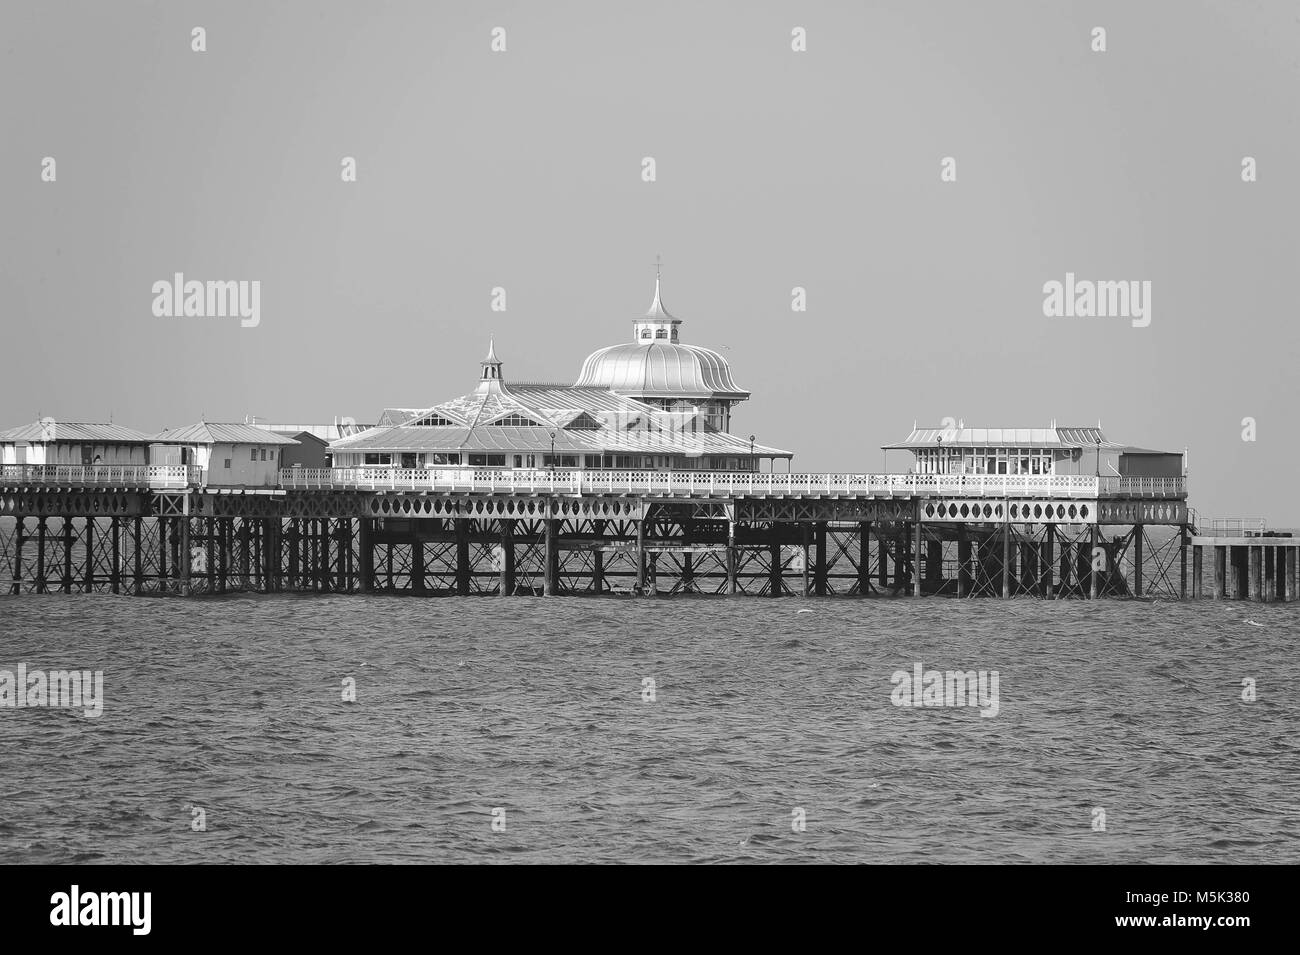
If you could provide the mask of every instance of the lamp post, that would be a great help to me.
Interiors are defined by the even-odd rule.
[[[1100,463],[1101,439],[1099,435],[1096,440],[1096,474],[1099,480],[1100,476]]]
[[[749,437],[750,449],[750,464],[752,469],[756,471],[759,470],[755,465],[754,457],[755,435],[751,434]]]
[[[938,458],[937,462],[936,473],[944,473],[944,464],[942,454],[942,448],[943,438],[941,434],[936,438],[938,446]]]
[[[550,462],[551,471],[554,472],[556,466],[555,453],[555,438],[556,434],[555,431],[550,431],[549,435],[551,447]]]

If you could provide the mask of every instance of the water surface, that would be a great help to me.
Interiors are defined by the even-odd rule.
[[[0,709],[0,852],[6,862],[1224,862],[1300,862],[1296,686],[1300,681],[1297,606],[1133,601],[468,598],[245,596],[190,599],[47,595],[0,598],[0,668],[104,670],[106,704],[98,720],[58,709]],[[903,708],[891,704],[891,673],[924,667],[999,671],[999,714],[986,719],[974,708]],[[193,806],[205,810],[207,831],[192,832]],[[1245,677],[1257,680],[1256,702],[1241,701]],[[356,680],[357,703],[341,700],[344,679]],[[494,808],[505,809],[505,832],[491,829]],[[806,813],[806,832],[791,831],[796,808]],[[655,702],[642,701],[646,678],[655,680]],[[1106,831],[1094,831],[1095,808],[1105,810]]]

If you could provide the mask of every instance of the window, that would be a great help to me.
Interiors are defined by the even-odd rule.
[[[675,327],[671,329],[671,339],[676,341],[678,337],[678,331]]]
[[[460,462],[460,454],[436,453],[431,453],[426,455],[426,466],[435,465],[458,465]]]
[[[228,458],[224,460],[224,469],[230,469],[232,464],[232,460]]]
[[[249,450],[251,450],[251,461],[258,461],[258,450],[255,446]],[[263,450],[263,457],[265,452]]]
[[[435,414],[436,415],[430,415],[418,421],[414,422],[411,426],[427,427],[442,426],[454,426],[454,422]]]
[[[260,460],[265,461],[267,460],[267,449],[263,448],[260,454]]]
[[[651,329],[643,329],[640,337],[644,339],[649,339],[651,336]]]
[[[601,426],[590,414],[585,412],[575,417],[569,424],[565,426],[566,430],[599,430]]]
[[[469,455],[469,465],[472,467],[505,467],[506,454],[472,454]]]
[[[364,465],[390,466],[392,462],[392,458],[391,453],[377,453],[369,452],[364,454]]]
[[[601,468],[601,455],[589,455],[584,455],[584,467],[589,468]]]
[[[657,329],[655,335],[656,339],[665,339],[668,337],[666,329],[659,328],[661,329]]]
[[[516,413],[508,415],[491,423],[492,425],[499,426],[536,427],[543,427],[541,423],[522,415]]]

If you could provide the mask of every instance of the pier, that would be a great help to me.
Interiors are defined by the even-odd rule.
[[[0,590],[12,593],[224,594],[238,591],[484,596],[534,595],[948,597],[1296,599],[1295,542],[1247,524],[1202,528],[1188,502],[1186,454],[1110,442],[1099,427],[972,428],[950,420],[943,429],[913,428],[905,440],[886,446],[880,472],[794,472],[792,453],[731,431],[737,406],[748,399],[721,353],[682,341],[681,321],[664,308],[658,271],[650,310],[633,320],[631,339],[589,353],[574,383],[508,382],[491,341],[472,392],[422,408],[385,408],[373,424],[291,425],[200,422],[151,435],[114,423],[68,423],[45,418],[0,433]],[[889,451],[909,456],[905,471],[889,467]],[[847,448],[851,460],[861,460],[866,448]]]
[[[222,594],[241,591],[443,595],[593,595],[908,596],[1083,598],[1138,597],[1294,600],[1297,539],[1201,536],[1187,507],[1185,477],[1129,478],[1076,475],[960,475],[629,471],[518,472],[488,469],[282,469],[271,487],[210,487],[194,467],[8,465],[0,468],[0,577],[10,593]]]

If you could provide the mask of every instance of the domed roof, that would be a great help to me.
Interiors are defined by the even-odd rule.
[[[727,360],[713,350],[676,341],[680,321],[667,312],[662,303],[659,282],[657,277],[654,299],[646,315],[634,321],[634,338],[632,342],[605,347],[594,352],[586,358],[576,386],[605,388],[630,397],[729,398],[743,400],[751,394],[734,383]]]
[[[749,394],[734,382],[727,361],[716,352],[703,347],[652,340],[644,344],[633,342],[603,348],[586,357],[577,385],[601,387],[632,397],[714,397],[747,398]]]

